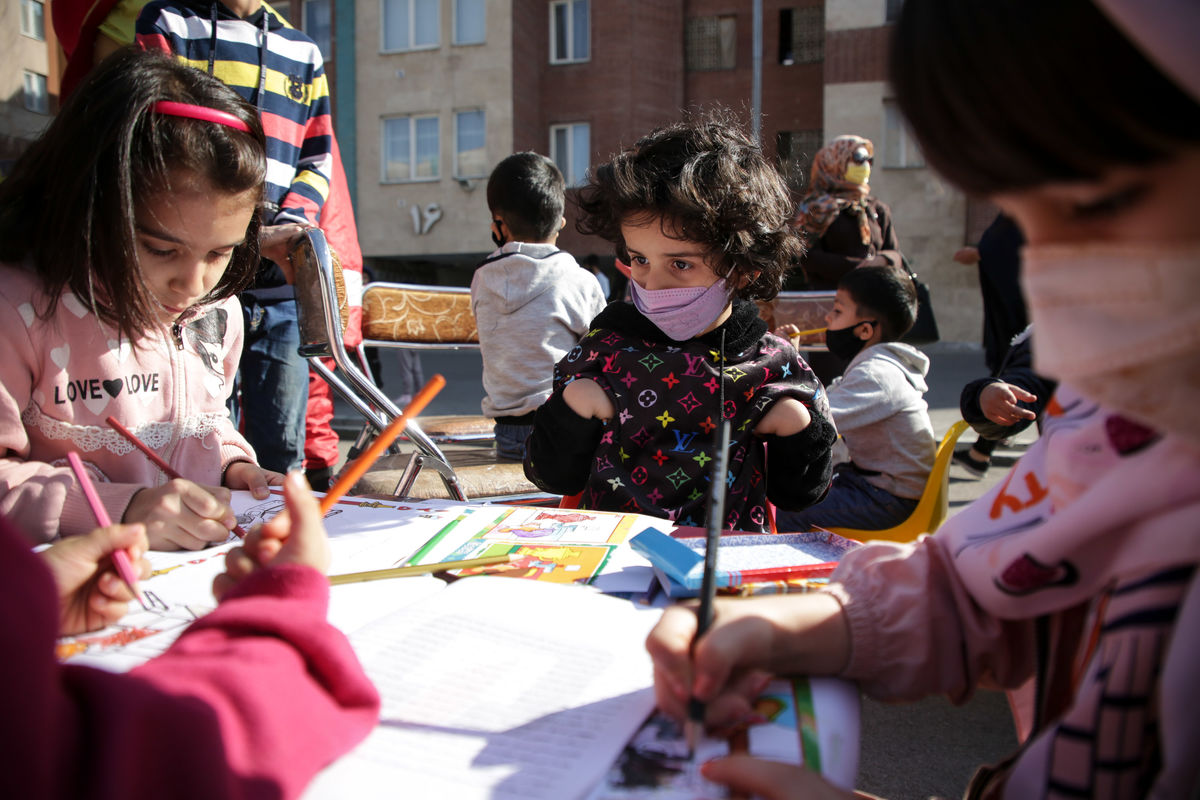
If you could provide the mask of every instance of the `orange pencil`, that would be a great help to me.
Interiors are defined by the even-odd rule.
[[[445,379],[441,374],[435,374],[404,409],[402,415],[394,419],[360,456],[348,466],[336,483],[320,501],[321,514],[327,513],[337,501],[347,493],[403,431],[410,419],[418,414],[426,407],[445,385]]]
[[[116,419],[112,416],[107,416],[106,423],[124,437],[139,450],[170,479],[178,479],[183,477],[177,472],[163,459],[159,455]],[[246,532],[241,526],[235,524],[233,531],[239,538],[245,538]]]

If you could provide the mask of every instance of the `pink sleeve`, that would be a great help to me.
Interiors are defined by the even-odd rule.
[[[296,798],[315,773],[363,739],[378,719],[379,699],[343,635],[324,621],[329,583],[317,570],[296,566],[273,567],[250,577],[216,610],[192,626],[168,652],[127,675],[58,663],[53,653],[58,620],[53,579],[18,533],[0,517],[0,589],[10,613],[0,613],[0,630],[9,652],[0,662],[0,737],[5,743],[4,797],[121,799],[158,798]]]
[[[874,541],[845,555],[831,580],[830,590],[842,604],[850,633],[852,654],[841,676],[858,681],[870,696],[890,700],[912,700],[934,693],[945,694],[954,702],[965,702],[977,686],[1011,689],[1033,674],[1035,654],[1034,626],[1032,620],[1003,620],[987,614],[969,595],[947,551],[937,537],[927,537],[910,546]]]

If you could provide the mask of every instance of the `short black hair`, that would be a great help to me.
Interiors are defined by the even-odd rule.
[[[643,217],[657,217],[680,238],[704,245],[714,255],[723,276],[732,286],[744,277],[747,283],[736,291],[739,298],[771,300],[779,293],[785,272],[797,265],[804,248],[792,225],[793,205],[785,182],[756,144],[726,110],[716,109],[655,130],[595,169],[577,197],[581,215],[576,225],[580,233],[597,235],[615,244],[619,258],[629,259],[621,231],[622,222]]]
[[[536,152],[524,151],[506,157],[492,170],[487,187],[487,203],[492,214],[502,214],[512,239],[518,241],[545,241],[558,230],[565,207],[565,187],[562,173],[552,160]]]
[[[1166,159],[1185,147],[1200,142],[1200,105],[1159,71],[1101,12],[1093,0],[907,0],[893,34],[889,75],[898,102],[929,164],[965,192],[981,195],[1024,189],[1050,182],[1094,180],[1115,166],[1142,166]]]
[[[879,322],[883,342],[897,341],[911,329],[915,321],[917,309],[917,295],[912,277],[905,271],[889,265],[862,266],[845,273],[838,283],[838,288],[848,293],[856,306],[860,317],[875,317]]]

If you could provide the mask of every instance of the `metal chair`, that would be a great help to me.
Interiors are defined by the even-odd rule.
[[[356,445],[356,450],[361,450],[366,440],[382,431],[390,421],[403,413],[349,358],[343,341],[344,321],[340,308],[345,304],[344,292],[338,292],[340,266],[334,260],[323,232],[317,228],[308,228],[298,240],[290,255],[295,271],[294,287],[297,302],[301,336],[300,355],[308,360],[313,369],[366,420],[367,426]],[[443,452],[424,432],[416,420],[410,420],[404,435],[415,447],[400,476],[393,493],[397,496],[408,496],[420,470],[430,466],[437,471],[450,498],[467,500],[457,475]],[[332,359],[336,368],[331,369],[323,359]]]

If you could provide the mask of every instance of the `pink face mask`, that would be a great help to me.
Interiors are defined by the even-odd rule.
[[[728,306],[730,298],[726,283],[722,277],[710,286],[655,290],[642,289],[635,280],[630,282],[633,301],[636,308],[673,341],[685,341],[693,338],[710,326]]]

